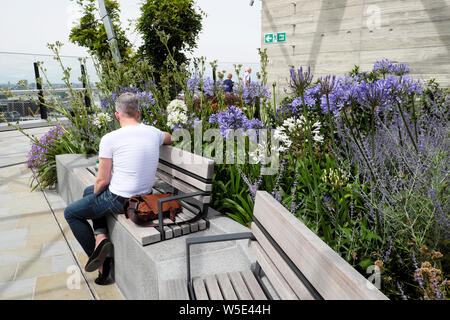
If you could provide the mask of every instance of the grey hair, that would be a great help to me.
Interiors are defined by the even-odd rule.
[[[137,114],[139,110],[138,106],[139,102],[137,95],[134,93],[129,92],[125,92],[118,97],[115,104],[116,111],[119,113],[124,114],[129,117],[135,117]]]

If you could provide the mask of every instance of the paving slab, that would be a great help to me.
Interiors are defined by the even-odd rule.
[[[72,233],[64,218],[63,212],[66,204],[55,190],[46,190],[45,193],[39,190],[31,191],[30,185],[32,173],[25,162],[31,145],[28,139],[21,133],[17,131],[0,131],[0,299],[124,299],[115,285],[96,288],[97,293],[92,292],[83,276],[79,277],[80,283],[79,289],[75,288],[70,284],[76,275],[76,269],[81,276],[80,265],[85,266],[77,261],[77,254],[84,253]],[[28,133],[40,138],[50,127],[26,130]]]
[[[5,282],[0,282],[0,299],[5,300],[29,300],[33,298],[34,291],[36,282],[36,278],[30,278],[28,279],[20,280]]]
[[[24,229],[15,229],[11,230],[3,231],[0,232],[0,250],[10,249],[15,248],[21,248],[25,246],[27,239],[28,229],[22,228]]]
[[[0,282],[6,282],[13,281],[14,279],[18,264],[16,263],[9,263],[11,264],[0,265]]]
[[[92,300],[93,298],[89,291],[89,290],[82,278],[79,270],[75,272],[62,272],[50,275],[37,277],[36,282],[36,291],[34,296],[34,300]]]

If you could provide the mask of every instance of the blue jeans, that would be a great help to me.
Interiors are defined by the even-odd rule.
[[[106,224],[106,213],[115,214],[123,212],[123,203],[118,197],[110,192],[108,187],[103,191],[97,194],[94,194],[94,187],[93,185],[86,188],[83,193],[83,198],[72,203],[65,208],[64,212],[64,216],[70,227],[75,237],[82,247],[88,256],[91,256],[95,248],[95,234],[103,233],[107,233]],[[95,233],[88,222],[87,219],[92,219]]]

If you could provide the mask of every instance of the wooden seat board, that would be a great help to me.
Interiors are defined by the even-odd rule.
[[[196,154],[180,149],[176,147],[167,145],[160,146],[159,158],[176,166],[191,172],[203,178],[207,179],[211,179],[213,174],[214,168],[214,160],[206,158]]]
[[[209,298],[203,279],[202,279],[198,277],[194,277],[192,280],[192,285],[194,292],[196,300],[209,300]]]
[[[264,227],[282,249],[322,296],[325,299],[387,299],[387,297],[350,265],[298,219],[265,191],[258,191],[256,196],[254,212],[254,216]]]
[[[204,281],[210,300],[222,300],[224,299],[220,290],[217,280],[214,275],[209,275],[204,278]]]
[[[251,245],[255,252],[257,261],[260,265],[270,282],[282,300],[298,300],[298,298],[286,280],[280,272],[273,263],[257,241],[252,241]]]
[[[281,273],[297,296],[302,300],[314,300],[314,296],[310,293],[303,283],[296,274],[280,255],[265,236],[255,223],[253,221],[251,228],[253,234],[270,259]]]
[[[239,272],[236,271],[234,272],[227,273],[233,286],[235,292],[239,300],[251,300],[253,299],[248,289]]]
[[[236,294],[229,278],[227,274],[225,273],[221,273],[216,275],[217,280],[223,296],[224,300],[238,300],[238,298]]]
[[[168,166],[162,163],[158,163],[158,169],[163,171],[169,175],[185,182],[200,190],[205,191],[211,191],[212,189],[212,184],[210,183],[206,183],[201,181],[182,172]]]
[[[246,271],[241,271],[241,275],[251,295],[254,300],[267,300],[267,298],[258,282],[257,281],[252,271],[250,270],[244,270]]]

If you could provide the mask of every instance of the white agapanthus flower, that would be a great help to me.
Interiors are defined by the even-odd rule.
[[[287,150],[291,146],[292,142],[289,137],[288,135],[285,131],[285,127],[283,126],[279,126],[281,127],[277,127],[274,132],[274,139],[276,139],[279,143],[278,151],[281,152],[283,152]]]
[[[304,130],[304,128],[306,121],[304,117],[300,115],[299,119],[296,119],[292,117],[285,120],[284,119],[283,125],[288,131],[290,134],[294,134],[299,131],[302,130]]]
[[[312,126],[311,134],[313,135],[312,138],[314,141],[319,142],[323,142],[324,137],[320,135],[320,133],[321,123],[318,121],[316,121]]]
[[[265,164],[267,161],[268,156],[267,158],[268,147],[266,142],[261,142],[263,143],[259,143],[253,151],[249,152],[249,156],[253,161],[256,164],[261,163]]]
[[[179,110],[176,110],[169,113],[168,118],[167,125],[172,128],[179,124],[185,123],[189,120],[188,119],[187,115],[183,112]]]
[[[307,142],[307,138],[309,134],[307,132],[307,122],[304,116],[302,114],[297,120],[293,117],[284,120],[282,126],[277,127],[274,133],[274,138],[279,141],[279,146],[278,151],[283,152],[289,149],[293,143],[302,143],[303,141]],[[323,142],[323,137],[320,133],[321,123],[317,120],[311,127],[311,133],[312,139],[316,142]]]
[[[176,99],[171,101],[167,107],[168,118],[167,125],[172,128],[179,124],[186,123],[188,120],[187,111],[187,107],[183,100]]]
[[[105,126],[108,122],[112,121],[112,117],[109,114],[101,112],[99,114],[98,112],[94,118],[93,123],[93,124],[98,127],[100,127]]]
[[[177,110],[187,111],[187,107],[183,100],[176,99],[174,100],[172,100],[167,107],[167,111],[169,112]]]

